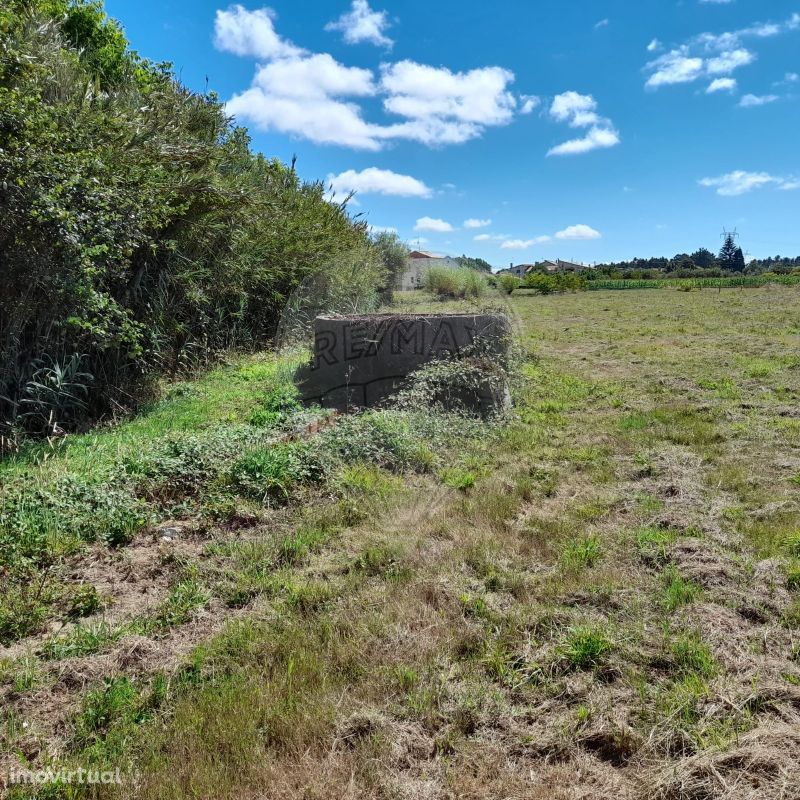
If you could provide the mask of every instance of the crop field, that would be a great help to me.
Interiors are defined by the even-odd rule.
[[[728,288],[760,288],[771,284],[789,286],[800,285],[800,275],[779,275],[765,274],[761,275],[734,276],[714,278],[677,278],[655,279],[600,279],[588,281],[586,288],[595,291],[645,289],[679,288],[686,290],[715,288],[719,289]]]
[[[265,355],[234,360],[195,380],[171,385],[153,408],[123,424],[24,451],[0,466],[0,775],[29,768],[121,770],[120,784],[10,786],[9,797],[314,798],[737,799],[798,797],[800,760],[800,287],[772,285],[750,290],[601,291],[480,301],[510,311],[520,349],[512,376],[513,409],[505,420],[485,423],[408,404],[341,419],[299,407],[288,382],[296,358]],[[397,302],[406,309],[464,307],[406,294]]]

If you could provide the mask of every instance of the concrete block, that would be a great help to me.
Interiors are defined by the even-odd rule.
[[[385,314],[381,315],[323,316],[316,317],[314,329],[314,349],[311,363],[300,368],[295,378],[304,400],[342,411],[379,405],[399,390],[413,371],[432,361],[462,357],[479,347],[482,353],[498,356],[507,355],[510,345],[510,328],[507,318],[500,314]],[[497,404],[496,391],[485,397],[476,398],[475,406],[483,409]]]

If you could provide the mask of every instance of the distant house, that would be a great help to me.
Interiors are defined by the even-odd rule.
[[[542,271],[550,273],[565,272],[580,272],[594,269],[593,266],[556,259],[555,261],[547,260],[533,264],[510,265],[509,267],[498,272],[497,275],[512,275],[520,279],[524,279],[529,274],[533,272]]]
[[[547,260],[536,265],[538,267],[543,268],[548,272],[580,272],[588,270],[593,270],[594,266],[556,259],[555,261],[551,261]]]
[[[408,254],[406,268],[398,277],[396,286],[397,290],[406,291],[422,288],[426,272],[432,267],[455,269],[459,268],[459,263],[454,259],[448,256],[419,250],[413,250]]]
[[[535,265],[531,264],[525,264],[515,265],[511,264],[508,268],[501,270],[496,274],[501,275],[511,275],[516,277],[522,279],[532,270],[534,269]]]

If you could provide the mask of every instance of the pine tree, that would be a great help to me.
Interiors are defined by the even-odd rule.
[[[744,272],[746,266],[744,256],[741,248],[737,247],[735,252],[734,259],[733,271],[740,272]]]
[[[737,271],[737,251],[742,252],[737,246],[733,234],[727,233],[718,257],[719,262],[722,269],[733,271]],[[739,271],[745,267],[742,266]]]

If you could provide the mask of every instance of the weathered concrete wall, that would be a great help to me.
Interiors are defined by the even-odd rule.
[[[475,343],[480,342],[481,350],[499,355],[506,353],[510,345],[510,326],[504,315],[447,315],[431,314],[399,315],[379,315],[335,317],[320,316],[315,320],[314,351],[311,364],[300,369],[295,379],[305,400],[340,410],[378,405],[401,387],[410,373],[424,364],[437,360],[459,357]],[[484,398],[485,402],[495,402],[495,398]]]

